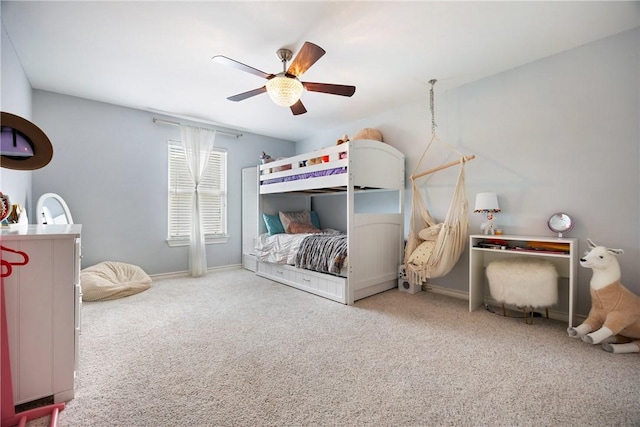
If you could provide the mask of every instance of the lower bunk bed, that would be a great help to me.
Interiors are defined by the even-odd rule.
[[[345,304],[351,304],[355,301],[396,287],[399,261],[398,255],[402,250],[398,234],[402,229],[402,219],[399,215],[389,214],[360,214],[355,216],[357,224],[350,235],[330,230],[310,234],[279,234],[270,236],[266,233],[260,235],[256,247],[257,267],[256,274],[301,290]]]
[[[360,299],[397,287],[398,267],[401,263],[404,246],[404,155],[394,148],[379,141],[361,140],[259,166],[259,234],[255,251],[257,262],[256,274],[289,286],[345,304],[351,304]],[[370,204],[359,208],[356,193],[394,192],[388,204],[381,209],[372,209]],[[329,221],[330,230],[320,229],[316,212],[323,209],[333,221]],[[303,166],[310,158],[321,158],[326,160],[310,168]],[[327,199],[340,198],[339,208],[326,208]],[[335,170],[337,164],[345,172],[322,175],[321,170]],[[337,252],[329,251],[326,237],[341,249]],[[321,253],[329,258],[319,260],[309,255],[309,251]],[[307,171],[314,173],[305,177]],[[281,224],[278,230],[277,218]]]

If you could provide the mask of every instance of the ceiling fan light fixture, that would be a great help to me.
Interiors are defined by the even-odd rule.
[[[295,77],[287,77],[284,73],[280,73],[268,80],[266,84],[267,92],[274,103],[280,106],[289,107],[295,104],[301,97],[303,90],[303,84]]]

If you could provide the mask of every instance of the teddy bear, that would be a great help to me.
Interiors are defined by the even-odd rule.
[[[356,133],[353,137],[352,140],[366,139],[370,140],[374,140],[378,141],[383,142],[383,137],[381,132],[375,129],[369,128],[364,128]]]
[[[567,329],[569,336],[581,339],[585,342],[592,344],[602,344],[603,350],[614,353],[640,353],[640,297],[634,294],[620,283],[621,271],[616,256],[624,254],[622,249],[614,249],[598,246],[591,240],[587,239],[590,251],[580,259],[580,265],[593,271],[590,283],[590,291],[592,306],[588,316],[583,323],[575,328],[571,327]]]

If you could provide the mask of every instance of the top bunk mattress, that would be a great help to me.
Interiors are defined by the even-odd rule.
[[[327,192],[344,191],[350,188],[372,188],[400,190],[404,188],[404,155],[392,146],[382,142],[371,140],[355,140],[342,144],[260,165],[260,194],[295,192]]]

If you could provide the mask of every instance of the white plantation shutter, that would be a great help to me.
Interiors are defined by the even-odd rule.
[[[188,168],[186,156],[184,150],[178,142],[170,142],[168,146],[169,172],[169,214],[168,237],[170,241],[187,243],[190,237],[192,200],[194,196],[195,185]],[[202,223],[207,242],[226,236],[226,165],[227,154],[225,150],[214,148],[210,155],[203,180],[199,187],[201,199]]]

